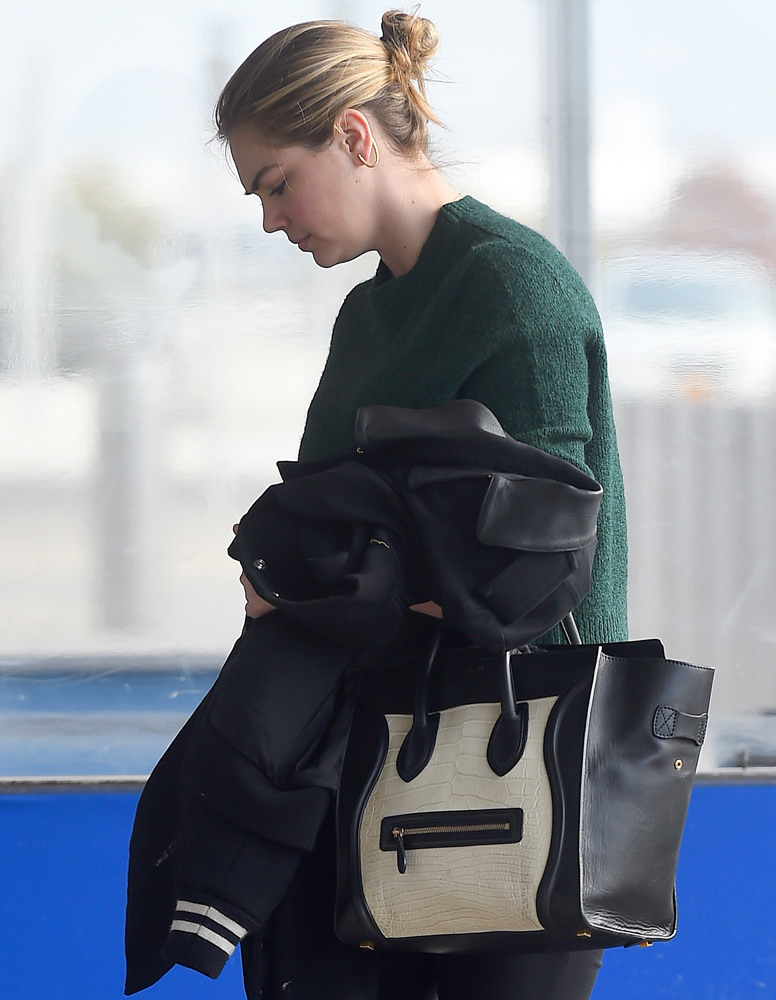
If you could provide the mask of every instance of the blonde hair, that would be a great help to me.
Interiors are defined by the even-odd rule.
[[[410,156],[428,152],[428,121],[439,122],[427,100],[424,75],[440,41],[432,21],[393,9],[382,16],[382,37],[338,21],[315,21],[298,24],[273,35],[252,52],[226,84],[214,109],[217,138],[226,142],[235,128],[249,123],[276,145],[301,145],[318,149],[332,141],[339,117],[346,108],[357,108],[376,118],[387,140],[396,150]]]

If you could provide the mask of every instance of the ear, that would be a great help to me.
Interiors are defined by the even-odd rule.
[[[354,163],[361,164],[364,160],[368,163],[372,162],[373,156],[374,140],[370,123],[367,117],[357,109],[349,108],[342,112],[335,127],[347,149]]]

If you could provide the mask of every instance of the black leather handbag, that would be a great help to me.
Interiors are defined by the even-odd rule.
[[[354,712],[337,801],[338,852],[336,933],[343,942],[369,947],[441,952],[504,948],[531,951],[608,947],[670,939],[676,931],[675,873],[692,783],[705,733],[713,674],[711,669],[667,659],[659,640],[530,648],[499,656],[476,648],[446,649],[436,634],[426,656],[365,678]],[[571,618],[566,631],[578,640]]]

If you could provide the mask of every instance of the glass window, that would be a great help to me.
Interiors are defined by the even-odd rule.
[[[0,713],[4,718],[0,773],[145,770],[210,682],[242,625],[242,599],[236,564],[225,555],[233,524],[276,475],[275,461],[294,457],[338,306],[348,289],[375,269],[371,258],[323,272],[279,237],[264,236],[259,205],[246,200],[221,148],[211,142],[211,106],[230,72],[262,37],[292,21],[339,16],[378,30],[384,2],[288,2],[270,10],[260,4],[142,0],[97,16],[86,0],[41,0],[7,14],[0,74],[6,95],[0,132],[0,612]],[[768,104],[776,82],[770,46],[776,15],[756,0],[638,4],[590,0],[592,246],[599,265],[594,287],[605,319],[630,506],[632,633],[664,636],[670,654],[716,664],[719,724],[712,764],[776,759],[776,682],[772,681],[770,468],[776,364],[773,277],[776,260],[776,126]],[[450,130],[435,134],[435,155],[459,187],[543,231],[548,231],[546,0],[520,0],[473,19],[470,6],[449,2],[422,8],[439,26],[442,42],[431,98]]]
[[[776,763],[776,683],[774,679],[772,517],[770,457],[776,438],[776,294],[776,122],[766,107],[776,81],[770,50],[776,15],[754,0],[640,4],[595,0],[591,3],[594,238],[599,262],[598,300],[604,319],[629,505],[631,630],[633,635],[660,634],[670,654],[717,666],[709,741],[701,762],[709,767]]]

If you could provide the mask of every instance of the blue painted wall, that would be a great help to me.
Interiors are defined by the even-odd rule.
[[[138,795],[108,792],[101,794],[29,794],[0,796],[0,992],[1,1000],[115,1000],[123,996],[123,917],[128,840]],[[156,986],[141,994],[151,1000],[198,1000],[202,998],[239,1000],[243,996],[238,959],[233,958],[216,982],[178,966]]]
[[[98,794],[0,794],[0,999],[5,1000],[116,1000],[123,995],[123,902],[128,838],[137,795],[109,792]],[[776,827],[776,786],[700,786],[694,792],[682,850],[678,880],[680,927],[675,941],[647,949],[616,949],[607,954],[594,998],[607,1000],[776,1000],[776,862],[773,851]],[[233,958],[216,982],[177,967],[157,985],[139,996],[152,1000],[198,1000],[202,998],[239,1000],[243,996],[238,958]]]

